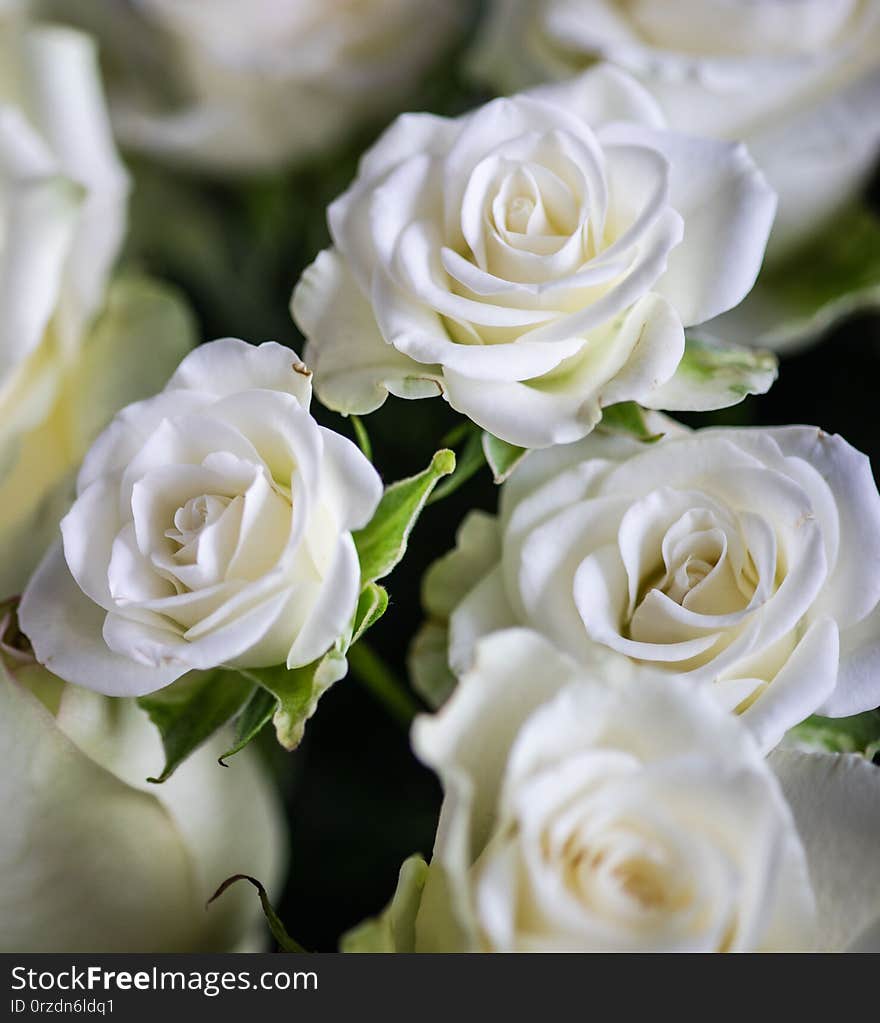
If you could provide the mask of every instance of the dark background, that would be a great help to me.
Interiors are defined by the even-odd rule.
[[[412,852],[430,853],[441,794],[436,780],[411,754],[406,733],[351,675],[326,693],[298,751],[287,755],[266,735],[264,746],[284,790],[291,835],[291,875],[278,909],[290,933],[308,949],[334,951],[340,933],[380,909],[392,895],[401,861]],[[291,289],[303,269],[328,242],[323,210],[354,176],[358,156],[386,124],[374,124],[342,152],[282,176],[229,184],[196,179],[133,160],[135,178],[129,262],[178,285],[194,306],[202,340],[232,335],[256,342],[273,339],[302,351],[302,341],[287,312]],[[770,393],[718,414],[690,418],[692,425],[712,423],[761,424],[810,423],[843,435],[880,465],[880,426],[876,396],[880,374],[880,316],[864,314],[839,325],[811,349],[783,360],[779,380]],[[385,618],[370,633],[369,642],[405,680],[405,651],[422,618],[418,591],[424,568],[453,545],[455,529],[470,508],[494,509],[497,494],[486,469],[452,496],[426,509],[412,537],[407,558],[386,582],[392,600]],[[408,402],[393,398],[366,420],[377,466],[387,483],[425,467],[444,434],[460,420],[440,399]],[[487,98],[461,76],[457,50],[443,56],[419,92],[401,99],[401,107],[456,115]],[[351,436],[350,423],[315,404],[316,416],[327,425]]]

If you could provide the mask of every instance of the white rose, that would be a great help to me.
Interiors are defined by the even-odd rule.
[[[743,140],[779,197],[779,210],[770,245],[770,255],[780,253],[824,222],[861,187],[877,158],[880,141],[880,6],[873,0],[675,0],[635,0],[497,0],[472,60],[473,70],[508,92],[551,78],[565,78],[595,60],[610,60],[636,75],[655,95],[673,127],[719,138]]]
[[[730,951],[846,948],[880,913],[880,869],[876,855],[880,824],[880,770],[859,758],[787,753],[765,762],[747,730],[700,691],[689,693],[673,678],[593,654],[577,664],[534,633],[511,629],[481,642],[473,669],[461,679],[456,693],[437,717],[418,719],[412,733],[415,750],[442,778],[445,795],[430,869],[410,860],[402,873],[400,890],[384,919],[351,933],[342,944],[348,951]]]
[[[813,712],[844,717],[880,704],[880,501],[867,458],[841,439],[811,427],[686,430],[659,416],[651,427],[668,432],[654,445],[599,431],[579,444],[531,454],[503,487],[499,521],[480,516],[461,535],[463,545],[425,579],[427,605],[437,619],[449,618],[449,661],[456,674],[470,667],[475,639],[495,629],[519,623],[538,630],[577,658],[595,642],[695,684],[708,685],[723,706],[740,714],[766,749]],[[459,574],[459,594],[469,582],[472,590],[452,608],[444,598],[450,574]],[[498,550],[489,572],[472,571],[474,547]]]
[[[293,297],[293,315],[309,342],[306,352],[322,402],[343,413],[366,413],[381,405],[388,392],[409,398],[443,395],[451,406],[503,440],[533,448],[569,442],[588,434],[607,405],[633,398],[652,407],[679,408],[682,397],[661,386],[673,377],[684,353],[683,326],[701,322],[738,303],[756,280],[776,201],[743,147],[668,132],[652,99],[631,78],[605,66],[566,83],[490,103],[455,121],[422,114],[402,116],[364,157],[355,184],[328,209],[334,248],[322,253],[300,282]]]
[[[350,531],[368,523],[382,494],[380,477],[354,444],[317,424],[308,411],[311,394],[310,373],[291,350],[270,342],[256,347],[227,338],[195,349],[183,362],[162,393],[123,410],[92,447],[79,473],[76,502],[61,524],[63,542],[48,553],[23,595],[19,618],[39,661],[62,678],[113,695],[137,695],[158,689],[192,669],[306,665],[325,653],[349,625],[360,591],[360,566]]]
[[[31,662],[16,665],[14,679],[0,663],[0,804],[4,826],[0,830],[0,952],[207,952],[257,948],[263,925],[253,892],[232,890],[206,910],[205,902],[226,878],[241,871],[257,876],[277,895],[283,875],[285,838],[279,799],[253,751],[239,753],[226,772],[216,763],[225,746],[221,735],[189,758],[166,783],[158,786],[144,782],[163,762],[158,733],[132,701],[115,701],[59,681]]]
[[[400,108],[400,96],[413,88],[461,27],[466,9],[464,0],[247,0],[140,0],[122,5],[116,0],[93,0],[73,11],[67,2],[48,4],[54,15],[89,28],[102,40],[115,125],[123,142],[154,154],[220,172],[262,172],[335,146],[367,119]]]
[[[159,387],[190,344],[191,325],[175,300],[154,284],[120,281],[108,291],[107,280],[125,228],[128,182],[113,145],[91,40],[71,30],[30,25],[15,8],[0,18],[0,550],[0,596],[19,591],[52,538],[70,497],[69,479],[94,437],[121,405]],[[146,354],[141,330],[153,329],[156,339]]]

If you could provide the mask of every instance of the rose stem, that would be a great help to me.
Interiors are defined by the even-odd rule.
[[[350,668],[359,681],[384,707],[399,724],[408,729],[413,719],[422,709],[417,700],[382,659],[364,641],[360,641],[347,651]]]

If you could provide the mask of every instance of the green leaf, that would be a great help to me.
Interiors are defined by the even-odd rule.
[[[864,204],[857,204],[836,215],[832,230],[825,230],[763,270],[755,287],[741,304],[712,323],[712,331],[735,342],[759,345],[778,351],[789,351],[816,341],[837,321],[860,310],[880,308],[880,218]]]
[[[725,343],[710,339],[690,336],[686,340],[685,353],[673,377],[650,394],[650,408],[672,411],[707,411],[724,408],[737,404],[750,394],[763,394],[771,387],[778,374],[778,362],[774,353],[751,347]]]
[[[383,587],[375,583],[368,583],[361,592],[352,625],[352,636],[349,645],[356,643],[370,627],[376,623],[384,614],[388,606],[388,593]]]
[[[306,949],[289,935],[281,920],[272,906],[265,888],[259,880],[247,874],[235,874],[225,880],[207,902],[206,907],[219,897],[232,885],[241,880],[247,881],[257,889],[264,915],[269,926],[272,934],[281,950],[285,952],[306,953]]]
[[[165,764],[160,776],[146,779],[154,783],[164,782],[185,759],[242,708],[253,691],[253,683],[234,670],[218,669],[210,672],[191,672],[168,687],[137,699],[138,705],[145,710],[153,723],[159,730],[165,755]]]
[[[288,751],[296,750],[303,737],[306,722],[314,713],[321,695],[333,684],[345,676],[348,666],[346,659],[335,647],[322,657],[308,665],[290,670],[283,665],[273,668],[250,670],[245,674],[275,697],[276,705],[273,716],[273,721],[278,741]]]
[[[836,753],[858,753],[871,760],[880,750],[880,710],[873,710],[864,713],[843,718],[810,717],[787,733],[784,744],[788,747]]]
[[[438,480],[454,472],[456,462],[454,452],[444,448],[435,454],[428,468],[415,476],[394,483],[387,487],[374,517],[366,527],[353,535],[360,562],[362,579],[365,584],[387,576],[404,556],[409,535]]]
[[[457,490],[482,468],[486,464],[486,460],[482,444],[481,432],[472,428],[468,433],[462,450],[456,461],[455,471],[436,487],[426,504],[432,504],[448,496]]]
[[[528,453],[528,449],[516,446],[508,443],[485,431],[482,436],[482,444],[486,460],[492,470],[495,484],[500,484],[509,478],[520,462]]]
[[[662,438],[663,433],[657,433],[650,429],[647,423],[645,410],[635,402],[623,402],[608,406],[604,410],[599,426],[603,430],[618,433],[627,433],[646,443],[652,443]]]
[[[236,720],[235,734],[233,745],[219,757],[219,764],[226,766],[225,761],[239,752],[255,739],[272,718],[277,706],[276,698],[270,692],[255,684],[251,697]]]

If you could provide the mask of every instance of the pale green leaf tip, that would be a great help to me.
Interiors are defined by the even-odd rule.
[[[437,451],[434,455],[431,462],[431,470],[438,478],[444,476],[450,475],[454,472],[456,465],[456,456],[453,450],[447,448]]]

